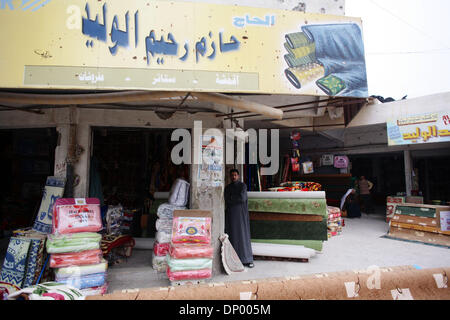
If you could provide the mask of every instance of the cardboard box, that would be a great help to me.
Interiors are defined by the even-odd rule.
[[[212,220],[212,212],[209,210],[200,210],[192,209],[189,209],[185,210],[174,210],[173,215],[173,217],[210,217]]]
[[[386,200],[387,203],[405,203],[405,197],[401,196],[388,196]]]

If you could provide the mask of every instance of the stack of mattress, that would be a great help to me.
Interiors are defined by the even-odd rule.
[[[106,275],[108,264],[104,259],[100,247],[102,236],[97,232],[103,229],[100,212],[100,203],[98,199],[94,198],[79,199],[67,198],[60,198],[54,203],[52,233],[47,236],[46,250],[50,255],[50,267],[54,269],[55,277],[55,281],[61,283],[80,289],[85,296],[102,294],[106,293],[107,288]]]
[[[159,272],[167,272],[167,261],[166,256],[168,253],[172,235],[173,213],[176,210],[185,210],[189,199],[189,183],[182,179],[176,179],[172,186],[170,191],[167,195],[168,201],[160,204],[157,210],[157,217],[155,224],[156,229],[154,247],[153,246],[152,263],[153,269]]]
[[[420,204],[403,203],[396,205],[395,213],[390,221],[390,228],[387,237],[392,238],[450,247],[450,229],[449,225],[450,217],[450,206],[444,206],[426,205]]]
[[[325,192],[321,191],[304,191],[300,192],[248,192],[248,206],[250,218],[250,228],[252,245],[254,256],[274,256],[274,245],[280,245],[280,252],[288,249],[281,245],[292,245],[291,250],[295,251],[301,249],[295,257],[287,253],[283,255],[287,258],[309,259],[317,251],[321,251],[323,242],[328,239],[328,229],[327,210]],[[270,244],[266,249],[261,248],[261,244]],[[313,250],[303,250],[308,248]]]
[[[342,222],[341,212],[339,208],[337,207],[327,206],[328,218],[328,238],[341,234],[343,225]]]
[[[171,282],[180,283],[185,283],[196,282],[211,278],[212,274],[212,270],[213,248],[211,244],[211,213],[207,211],[191,210],[179,210],[173,219],[172,236],[168,254],[167,255],[167,276]]]
[[[422,204],[423,204],[423,197],[419,196],[388,196],[386,200],[387,205],[386,218],[386,222],[390,221],[394,215],[397,204],[407,203]]]

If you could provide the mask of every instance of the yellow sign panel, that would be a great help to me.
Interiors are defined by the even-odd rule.
[[[363,97],[368,96],[364,51],[360,19],[353,18],[270,9],[197,3],[131,0],[126,1],[38,0],[0,0],[0,38],[2,45],[0,49],[1,88],[108,89],[135,89],[156,90],[295,94]]]

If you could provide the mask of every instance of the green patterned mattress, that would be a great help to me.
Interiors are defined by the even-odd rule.
[[[303,214],[320,215],[327,218],[326,199],[248,199],[248,207],[249,211],[280,213]]]
[[[396,209],[395,214],[407,215],[423,217],[436,218],[436,209],[432,208],[421,207],[417,206],[418,207],[410,206],[405,206],[397,205]]]
[[[327,219],[323,219],[323,222],[283,221],[250,220],[250,228],[251,238],[258,239],[278,239],[301,240],[328,240],[327,227]]]

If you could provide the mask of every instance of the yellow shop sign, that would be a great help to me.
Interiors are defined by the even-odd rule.
[[[128,89],[285,94],[367,97],[368,93],[361,25],[360,19],[347,17],[305,13],[283,10],[184,2],[128,0],[91,1],[75,0],[0,0],[1,49],[0,54],[1,88],[95,89],[100,90]]]

